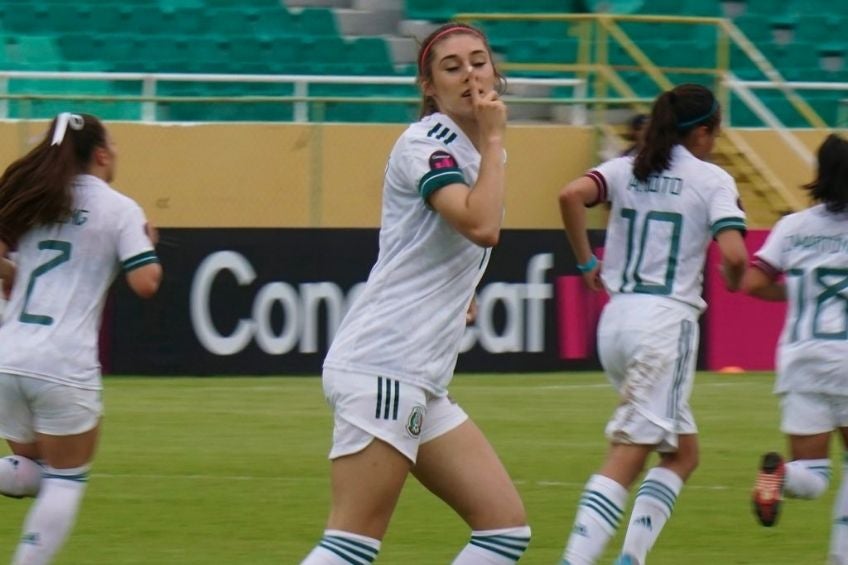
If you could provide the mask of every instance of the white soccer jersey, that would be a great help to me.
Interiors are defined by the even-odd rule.
[[[18,242],[16,279],[0,330],[0,372],[33,377],[95,391],[101,388],[98,354],[98,332],[101,314],[108,289],[120,268],[127,271],[158,260],[145,230],[146,220],[140,207],[131,199],[115,191],[99,178],[82,174],[73,181],[73,215],[65,222],[38,227],[24,234]]]
[[[444,114],[435,113],[410,126],[397,141],[390,155],[385,175],[378,259],[371,271],[365,288],[341,323],[324,363],[326,368],[384,376],[419,386],[437,395],[444,395],[454,369],[465,325],[465,315],[475,287],[488,263],[489,249],[481,248],[464,237],[426,203],[432,193],[449,184],[460,183],[473,186],[477,179],[481,157],[470,141],[453,121]]]
[[[773,277],[783,273],[785,278],[788,305],[786,322],[778,346],[776,392],[812,392],[848,395],[848,213],[835,214],[827,211],[823,204],[782,218],[775,226],[760,250],[755,254],[754,265]]]
[[[733,178],[719,167],[698,159],[680,144],[673,148],[670,168],[658,174],[652,174],[646,183],[637,181],[633,175],[633,157],[623,157],[609,160],[587,174],[598,185],[598,202],[611,201],[612,207],[607,228],[602,275],[603,282],[610,293],[640,293],[675,299],[703,311],[707,305],[702,297],[702,275],[708,244],[723,229],[745,230],[745,215],[739,204],[738,192]]]

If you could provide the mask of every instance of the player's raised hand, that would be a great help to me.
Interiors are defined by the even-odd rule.
[[[478,122],[480,129],[481,138],[485,140],[495,137],[502,137],[506,127],[507,110],[505,105],[495,90],[484,91],[477,75],[471,75],[471,97],[474,114]]]

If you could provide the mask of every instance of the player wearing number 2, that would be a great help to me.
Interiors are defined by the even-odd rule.
[[[62,113],[52,123],[46,138],[26,155],[9,166],[0,178],[0,257],[16,249],[16,264],[0,259],[0,274],[5,284],[13,280],[11,296],[0,327],[0,435],[6,439],[14,455],[0,459],[0,493],[14,497],[37,496],[26,519],[12,565],[42,565],[50,562],[72,527],[84,490],[98,435],[102,410],[100,367],[98,361],[98,329],[106,294],[119,269],[124,270],[130,287],[142,297],[150,297],[157,291],[162,274],[143,212],[135,202],[110,188],[117,159],[115,144],[101,122],[93,116]]]
[[[848,254],[848,142],[835,134],[829,136],[818,149],[818,177],[807,186],[817,204],[808,209],[782,218],[774,227],[743,278],[743,291],[766,300],[786,300],[788,304],[786,323],[778,346],[776,392],[780,399],[782,413],[781,430],[788,436],[791,461],[785,464],[777,452],[764,455],[753,493],[754,509],[762,524],[770,527],[776,521],[783,494],[802,499],[817,498],[827,490],[831,473],[829,443],[832,432],[838,429],[844,445],[848,446]],[[848,565],[848,462],[847,458],[842,470],[842,483],[834,504],[830,554],[831,564]]]
[[[679,492],[698,464],[697,430],[689,405],[697,357],[698,317],[707,305],[701,296],[704,259],[711,239],[717,240],[726,287],[736,291],[748,258],[742,237],[746,222],[733,178],[717,166],[704,161],[713,148],[721,121],[719,104],[709,89],[686,83],[660,95],[654,103],[642,148],[635,157],[620,157],[606,162],[565,186],[558,197],[565,229],[586,285],[595,292],[605,287],[612,297],[603,311],[598,330],[599,355],[605,372],[622,398],[605,430],[611,446],[604,464],[585,486],[562,563],[582,565],[596,563],[622,519],[630,489],[652,452],[657,451],[661,461],[645,475],[637,493],[618,564],[642,564],[671,513]],[[602,202],[612,202],[603,265],[592,253],[586,230],[586,207]]]

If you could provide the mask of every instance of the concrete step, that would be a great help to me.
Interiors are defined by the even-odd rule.
[[[353,0],[286,0],[282,2],[288,9],[295,8],[318,7],[335,8],[351,8]]]
[[[339,8],[334,10],[339,31],[343,35],[351,36],[376,35],[388,35],[395,34],[402,16],[402,11],[384,10],[376,11],[347,8]]]
[[[405,8],[405,4],[403,0],[352,0],[352,8],[360,10],[381,11],[381,10],[403,12]]]
[[[416,61],[418,46],[417,42],[413,38],[394,36],[386,36],[385,39],[389,48],[393,63],[396,65],[403,65],[415,63]]]
[[[420,43],[431,33],[440,26],[440,24],[425,20],[408,20],[400,20],[397,30],[397,34],[404,37],[410,37],[415,39]]]

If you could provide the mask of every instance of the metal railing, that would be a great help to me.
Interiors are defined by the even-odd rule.
[[[81,100],[101,102],[132,102],[141,104],[141,120],[145,122],[157,121],[157,104],[164,103],[234,102],[239,103],[287,103],[293,105],[293,122],[309,122],[309,105],[341,102],[371,104],[418,104],[421,98],[410,96],[319,96],[310,94],[310,85],[392,85],[415,86],[415,77],[383,76],[260,75],[240,74],[137,73],[10,71],[0,71],[0,120],[9,118],[9,100]],[[52,94],[37,92],[13,94],[9,92],[9,80],[24,79],[55,81],[88,81],[135,82],[140,84],[140,95]],[[509,81],[510,86],[572,87],[571,98],[527,97],[507,94],[505,101],[515,104],[574,104],[571,123],[584,126],[588,121],[585,105],[595,100],[588,98],[586,80],[579,78],[514,78]],[[162,82],[178,83],[292,84],[293,88],[292,96],[184,96],[162,95],[156,91]]]

